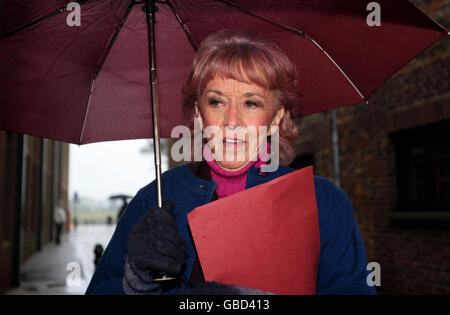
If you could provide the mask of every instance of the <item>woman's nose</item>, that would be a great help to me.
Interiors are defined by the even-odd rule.
[[[239,112],[237,106],[234,104],[230,104],[229,108],[227,113],[226,126],[232,127],[236,127],[241,126],[241,121]]]

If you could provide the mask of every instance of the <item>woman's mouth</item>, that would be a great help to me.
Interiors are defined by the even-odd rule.
[[[245,140],[235,139],[227,138],[222,142],[229,144],[236,144],[245,143]]]
[[[235,148],[239,148],[245,145],[246,141],[244,140],[228,138],[225,138],[223,141],[225,147]]]

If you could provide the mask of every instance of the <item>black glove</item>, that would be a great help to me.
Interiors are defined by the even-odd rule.
[[[126,262],[123,283],[124,292],[128,294],[159,294],[161,290],[158,284],[153,282],[152,271],[161,271],[166,273],[170,276],[178,276],[182,271],[185,258],[186,244],[179,234],[177,228],[173,214],[174,205],[169,201],[164,201],[162,208],[151,208],[137,223],[131,230],[129,234],[129,239],[128,254]]]
[[[234,285],[227,285],[222,283],[216,282],[198,282],[192,285],[182,288],[177,291],[176,295],[274,295],[274,293],[265,292],[260,290],[242,287]]]

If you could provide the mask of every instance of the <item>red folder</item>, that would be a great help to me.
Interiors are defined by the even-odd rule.
[[[214,281],[257,289],[278,294],[314,294],[316,290],[316,281],[320,250],[320,239],[317,208],[314,185],[313,168],[310,166],[243,191],[196,208],[187,216],[199,259],[206,281]]]

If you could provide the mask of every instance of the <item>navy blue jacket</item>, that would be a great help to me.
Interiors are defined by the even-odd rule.
[[[336,186],[330,180],[314,175],[320,234],[320,257],[317,282],[317,294],[376,294],[375,288],[367,285],[366,279],[369,273],[366,269],[368,264],[364,245],[357,224],[355,220],[351,203],[344,191]],[[120,219],[110,242],[106,249],[92,278],[86,294],[123,294],[122,287],[122,280],[128,245],[128,235],[130,230],[146,212],[151,207],[156,207],[156,183],[154,181],[141,189],[131,201]],[[218,183],[197,177],[189,167],[188,163],[167,171],[162,175],[163,195],[164,200],[169,200],[175,203],[175,213],[176,223],[181,237],[186,241],[187,247],[186,267],[181,276],[181,286],[186,286],[189,281],[196,254],[188,225],[187,214],[195,208],[211,201]],[[247,173],[246,189],[292,172],[294,169],[280,166],[277,171],[270,173],[266,176],[260,176],[258,168],[252,166]],[[176,289],[165,293],[173,294]]]

